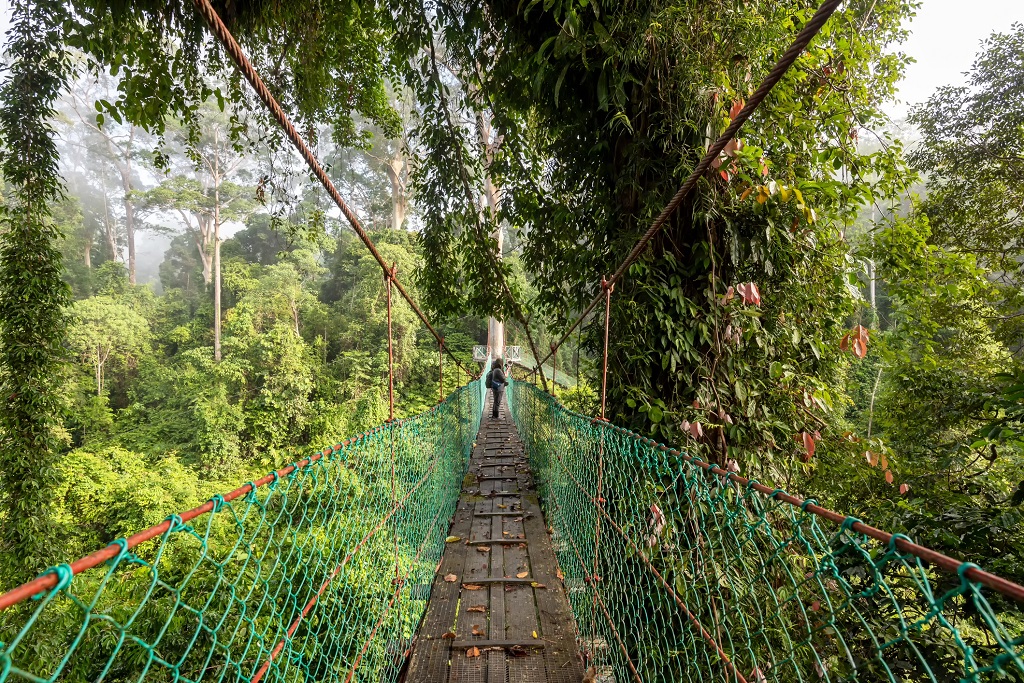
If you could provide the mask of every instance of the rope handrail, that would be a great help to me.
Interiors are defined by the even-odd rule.
[[[351,681],[357,670],[369,680],[395,680],[399,662],[390,648],[408,646],[409,625],[417,622],[426,607],[421,587],[430,585],[446,542],[445,522],[453,515],[483,411],[486,388],[479,378],[419,415],[389,421],[237,488],[72,562],[59,566],[0,596],[0,682],[59,680],[201,680],[212,670],[254,683],[284,676],[294,667],[324,668],[344,661]]]
[[[622,651],[596,644],[585,652],[589,663],[635,680],[728,680],[756,682],[796,680],[983,681],[998,673],[1012,681],[1024,674],[1024,635],[1017,605],[1024,600],[1024,587],[951,557],[779,489],[773,489],[621,427],[567,409],[553,397],[527,382],[514,381],[508,392],[513,419],[525,443],[583,645],[600,643],[630,632],[630,648]],[[980,590],[989,588],[1008,600],[990,604]],[[600,519],[614,532],[597,544]],[[590,592],[604,620],[593,614]]]
[[[231,502],[285,478],[336,453],[393,427],[398,427],[407,422],[437,413],[444,408],[444,404],[439,404],[416,416],[398,419],[384,423],[315,453],[308,457],[282,468],[273,471],[256,481],[247,483],[229,492],[212,497],[206,502],[189,510],[170,516],[162,522],[129,536],[122,543],[114,542],[69,564],[71,575],[75,576],[115,559],[125,550],[131,550],[140,545],[164,535],[176,524],[186,523],[216,510],[218,505]],[[55,573],[51,572],[42,575],[0,595],[0,612],[26,600],[33,598],[57,586],[59,579]]]
[[[561,411],[576,418],[590,421],[602,428],[681,459],[712,474],[723,477],[734,483],[747,487],[794,507],[837,524],[848,524],[851,530],[861,533],[883,544],[894,543],[896,548],[953,574],[964,573],[968,578],[1024,604],[1024,586],[985,571],[972,563],[961,561],[915,543],[897,534],[892,534],[816,504],[813,499],[804,499],[764,485],[713,464],[609,422],[589,417],[571,410],[552,397]]]
[[[595,295],[583,311],[566,330],[562,337],[552,344],[552,351],[537,364],[539,368],[550,359],[574,331],[606,296],[606,291],[620,281],[629,267],[633,264],[686,198],[694,189],[699,181],[736,135],[741,127],[761,104],[844,0],[825,0],[797,36],[791,45],[774,66],[765,79],[733,119],[719,138],[708,150],[671,199],[608,279],[602,277],[601,292]]]
[[[236,66],[240,73],[252,87],[261,102],[285,133],[307,165],[347,220],[360,239],[405,300],[435,339],[461,369],[472,375],[462,364],[460,360],[444,343],[444,337],[436,330],[427,317],[393,272],[393,264],[388,264],[362,225],[358,217],[345,201],[317,157],[302,138],[292,122],[243,51],[241,47],[212,5],[209,0],[193,0],[195,6]]]

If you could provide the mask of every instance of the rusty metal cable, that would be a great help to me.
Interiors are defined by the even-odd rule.
[[[659,233],[672,215],[694,189],[699,181],[754,112],[761,104],[844,0],[825,0],[801,31],[789,48],[776,63],[765,79],[734,118],[724,132],[710,148],[664,208],[607,280],[610,285],[616,284],[624,275],[627,270],[639,257],[653,238]],[[560,339],[555,344],[556,348],[561,346],[602,300],[605,295],[602,289],[590,302],[579,317],[571,324]],[[542,365],[552,356],[550,354],[538,363]]]
[[[362,242],[374,257],[387,276],[390,267],[362,225],[359,219],[343,198],[327,174],[326,170],[306,143],[245,54],[239,44],[211,4],[209,0],[193,0],[194,4],[242,75],[250,84],[258,97],[288,137],[307,165],[345,217]],[[398,279],[393,277],[394,286],[438,342],[443,344],[443,338]],[[465,369],[458,358],[450,350],[446,349],[456,364]]]

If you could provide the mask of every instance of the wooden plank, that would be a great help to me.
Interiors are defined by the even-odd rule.
[[[565,592],[557,576],[557,564],[526,460],[525,449],[503,404],[501,418],[493,421],[486,412],[468,468],[473,480],[463,490],[450,533],[467,541],[446,544],[424,618],[417,634],[404,680],[410,683],[578,683],[584,674],[576,646],[576,629]],[[453,572],[459,580],[445,583],[443,575]],[[480,650],[479,656],[467,657],[467,651],[474,646]],[[482,590],[467,590],[465,586],[481,585]],[[525,571],[530,573],[522,579],[515,575]]]

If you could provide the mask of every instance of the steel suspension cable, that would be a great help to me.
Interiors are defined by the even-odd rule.
[[[345,217],[387,276],[390,267],[352,209],[347,204],[331,180],[322,164],[303,139],[244,52],[209,0],[193,0],[194,5],[210,27],[212,32],[227,52],[243,77],[248,81],[263,104],[291,141],[307,165]],[[437,341],[441,342],[443,338],[398,279],[393,278],[394,286]],[[461,361],[448,349],[449,356],[461,367]]]
[[[801,31],[789,48],[776,63],[763,82],[752,95],[719,138],[709,149],[664,208],[607,280],[609,286],[614,286],[643,252],[652,239],[658,234],[673,214],[694,189],[699,181],[754,112],[761,104],[844,0],[825,0]],[[605,297],[603,290],[592,299],[584,310],[553,346],[560,347]],[[553,352],[538,363],[542,366],[551,356]]]

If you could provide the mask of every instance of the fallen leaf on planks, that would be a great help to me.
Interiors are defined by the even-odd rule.
[[[459,579],[458,578],[455,574],[448,574],[443,578],[447,582],[455,582]]]
[[[480,656],[480,651],[478,647],[472,647],[467,650],[466,654],[467,658],[472,658]]]
[[[481,605],[476,606],[468,607],[466,611],[469,612],[486,613],[487,609],[485,606]]]
[[[463,584],[463,589],[471,591],[477,591],[483,589],[483,585],[473,584]]]
[[[528,571],[524,571],[516,574],[516,577],[520,579],[526,578],[529,574],[529,572]]]

